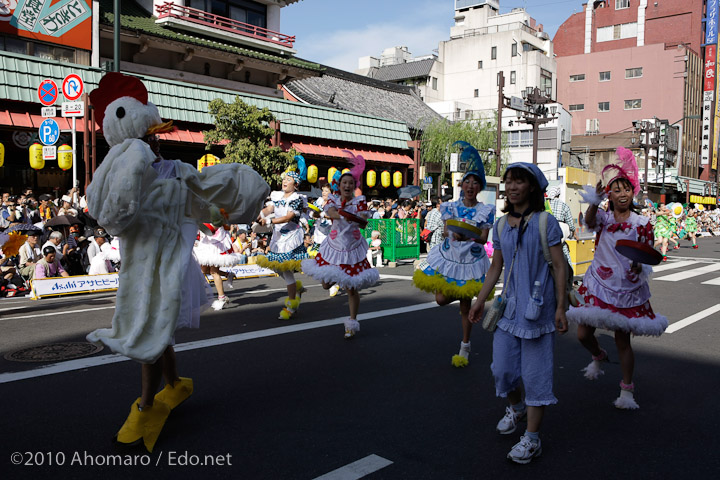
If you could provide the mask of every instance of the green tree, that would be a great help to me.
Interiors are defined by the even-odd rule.
[[[279,147],[270,145],[270,140],[275,130],[268,125],[276,119],[268,108],[261,109],[257,107],[246,103],[237,95],[233,103],[227,103],[220,99],[215,99],[209,103],[209,112],[214,118],[215,130],[203,131],[207,151],[214,145],[224,144],[224,153],[225,157],[220,160],[224,163],[241,163],[249,166],[261,175],[271,186],[276,185],[281,181],[281,175],[292,162],[295,151],[285,152]]]
[[[457,141],[464,141],[469,143],[479,150],[495,150],[497,139],[497,117],[495,114],[491,119],[483,118],[464,121],[451,122],[445,119],[438,119],[426,126],[422,134],[420,149],[423,163],[441,163],[441,177],[444,177],[450,166],[450,153],[458,152],[459,148],[451,146]],[[487,175],[496,175],[496,160],[495,155],[480,151]],[[503,133],[501,160],[508,155],[507,148],[507,135]],[[501,161],[501,170],[507,162]]]

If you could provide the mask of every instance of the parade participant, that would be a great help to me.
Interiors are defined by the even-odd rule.
[[[483,287],[469,313],[470,322],[476,323],[482,320],[485,302],[498,280],[505,264],[504,293],[505,308],[494,332],[491,370],[494,377],[497,396],[508,398],[510,404],[496,428],[499,434],[512,434],[520,420],[527,418],[527,429],[519,441],[506,456],[516,463],[526,464],[542,452],[539,432],[546,405],[558,403],[553,391],[553,344],[556,331],[562,333],[568,331],[564,305],[566,276],[565,261],[561,247],[562,233],[557,221],[553,216],[544,211],[543,193],[549,183],[537,165],[519,162],[509,165],[503,177],[507,201],[503,212],[508,213],[494,224],[493,237],[494,254]],[[543,237],[547,240],[554,276],[542,250]],[[541,231],[543,215],[546,222],[546,231]],[[521,384],[526,392],[523,402]]]
[[[231,239],[227,229],[223,212],[219,212],[210,223],[205,223],[198,234],[198,238],[193,249],[193,253],[201,267],[202,274],[211,275],[219,297],[211,304],[214,310],[222,310],[229,300],[224,291],[220,268],[232,266],[241,262],[241,256],[234,253]],[[232,273],[228,271],[227,276],[229,284],[232,289]]]
[[[672,230],[671,221],[672,215],[669,209],[664,204],[660,204],[656,213],[656,220],[654,230],[654,245],[660,245],[663,257],[663,261],[667,261],[667,255],[668,243],[672,236]],[[588,223],[586,218],[586,224]]]
[[[482,160],[476,149],[466,142],[454,142],[462,148],[461,161],[467,163],[468,167],[459,185],[461,189],[460,198],[456,201],[445,202],[440,205],[439,210],[442,221],[462,219],[472,222],[473,228],[481,230],[480,236],[472,237],[448,231],[446,223],[442,226],[445,240],[430,250],[426,260],[419,264],[413,275],[413,283],[417,288],[434,294],[438,305],[444,306],[459,299],[462,331],[462,338],[459,353],[452,357],[451,362],[454,367],[464,367],[468,365],[471,348],[470,338],[472,327],[468,315],[473,297],[481,290],[490,263],[484,247],[494,220],[495,206],[478,202],[477,195],[484,189],[486,182]]]
[[[613,331],[620,361],[622,374],[620,397],[613,403],[619,409],[635,409],[639,408],[633,396],[634,386],[632,378],[634,367],[634,355],[631,345],[631,335],[648,335],[659,336],[668,326],[667,318],[653,312],[649,300],[651,295],[647,280],[652,268],[636,264],[615,250],[617,240],[628,240],[637,241],[652,247],[654,242],[653,231],[648,218],[634,212],[633,198],[640,190],[637,165],[631,150],[619,146],[617,150],[618,160],[603,169],[596,191],[582,196],[590,204],[586,212],[586,224],[597,232],[595,256],[578,292],[583,302],[579,307],[571,307],[567,315],[568,319],[578,324],[578,337],[583,346],[592,354],[592,361],[584,370],[586,379],[595,379],[602,374],[601,362],[607,361],[608,355],[600,346],[594,334],[597,327]],[[609,211],[600,211],[597,206],[605,193],[609,196]]]
[[[360,299],[359,290],[374,285],[379,279],[378,271],[371,267],[366,257],[368,244],[362,235],[357,222],[348,218],[343,214],[350,214],[366,219],[369,213],[364,195],[355,196],[355,189],[359,188],[365,164],[363,157],[354,155],[345,149],[353,166],[349,171],[343,174],[336,173],[332,186],[338,194],[330,196],[324,208],[327,217],[332,220],[332,228],[314,259],[307,259],[302,262],[302,268],[305,273],[322,282],[323,288],[328,289],[335,285],[346,290],[348,295],[349,317],[344,321],[345,331],[344,338],[351,338],[361,329],[357,317]]]
[[[296,191],[299,184],[306,179],[307,170],[303,156],[298,155],[293,158],[298,165],[294,169],[286,171],[283,177],[280,191],[273,191],[266,206],[261,212],[258,221],[265,225],[272,225],[273,233],[267,256],[258,257],[257,264],[262,267],[271,269],[285,279],[288,295],[284,300],[284,306],[279,315],[279,319],[286,320],[290,319],[299,307],[303,290],[302,282],[294,280],[294,272],[301,272],[301,260],[308,258],[308,254],[303,244],[304,232],[299,223],[305,204],[304,198]]]
[[[111,234],[122,237],[121,250],[122,262],[112,328],[93,331],[86,338],[91,342],[106,345],[113,351],[141,363],[141,396],[132,402],[130,414],[114,439],[121,445],[143,444],[148,451],[152,450],[171,410],[189,397],[193,390],[193,380],[179,377],[173,347],[175,330],[180,327],[198,326],[200,313],[209,303],[207,283],[191,254],[199,223],[209,221],[214,211],[224,208],[235,223],[246,223],[254,218],[269,190],[265,181],[249,167],[239,164],[223,164],[204,168],[201,173],[191,164],[163,159],[159,154],[157,133],[172,130],[171,122],[163,123],[156,106],[148,101],[148,91],[139,79],[114,72],[105,75],[90,96],[98,123],[111,148],[94,175],[87,191],[88,212]],[[165,377],[166,387],[157,394],[161,377]]]
[[[697,218],[696,219],[697,213],[694,209],[688,210],[688,213],[685,222],[685,229],[687,232],[688,236],[692,242],[692,249],[698,249],[696,234],[698,229]]]

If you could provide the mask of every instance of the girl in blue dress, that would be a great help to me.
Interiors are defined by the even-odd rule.
[[[549,266],[543,255],[540,232],[540,215],[547,215],[547,237],[557,284],[565,286],[565,260],[561,246],[562,232],[556,219],[544,211],[543,193],[549,183],[536,165],[525,163],[515,163],[508,166],[503,178],[507,202],[503,211],[507,213],[507,221],[495,223],[493,234],[494,253],[491,266],[486,276],[485,283],[469,313],[470,321],[476,323],[482,320],[485,300],[497,282],[505,264],[504,293],[506,307],[494,333],[492,369],[497,396],[508,398],[510,404],[496,428],[502,435],[514,433],[520,420],[527,419],[527,428],[520,440],[506,456],[514,462],[526,464],[542,452],[539,431],[546,405],[558,403],[553,392],[553,344],[555,331],[566,332],[567,328],[564,306],[564,288],[556,288]],[[532,300],[530,295],[535,283],[539,282],[539,301]],[[503,231],[498,231],[499,223],[503,223]],[[526,393],[524,399],[521,385]]]
[[[478,239],[448,231],[444,225],[444,240],[431,249],[426,260],[420,263],[413,276],[413,283],[417,288],[435,294],[437,304],[443,306],[459,299],[463,336],[458,354],[454,355],[451,360],[453,367],[464,367],[468,365],[471,346],[470,337],[472,326],[468,319],[468,315],[473,297],[481,290],[490,263],[484,247],[493,224],[495,205],[486,205],[478,201],[476,197],[484,188],[486,183],[483,163],[476,149],[466,142],[455,142],[463,148],[461,160],[469,162],[468,169],[460,182],[461,190],[460,200],[442,203],[439,208],[443,222],[453,219],[469,220],[473,226],[482,232]]]

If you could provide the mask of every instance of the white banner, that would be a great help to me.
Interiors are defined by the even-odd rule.
[[[62,277],[56,277],[31,280],[32,290],[31,298],[36,299],[46,296],[50,296],[103,291],[117,290],[119,283],[119,278],[117,273],[109,274]]]
[[[703,120],[701,150],[701,165],[709,165],[711,156],[711,152],[710,148],[711,140],[710,132],[712,116],[713,116],[712,107],[712,101],[706,101],[704,103],[702,116]]]
[[[269,269],[261,267],[256,264],[244,264],[242,265],[236,265],[229,267],[222,267],[220,270],[224,272],[232,271],[236,278],[249,278],[269,276],[276,276],[275,272]]]

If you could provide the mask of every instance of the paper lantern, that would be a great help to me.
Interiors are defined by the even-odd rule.
[[[57,151],[58,159],[58,166],[63,170],[67,170],[73,167],[73,158],[72,147],[66,144],[58,147]]]
[[[377,175],[375,171],[373,170],[369,170],[366,174],[366,184],[369,188],[373,188],[376,184],[377,179]]]
[[[2,167],[4,165],[4,161],[5,149],[3,144],[1,142],[0,144],[0,167]]]
[[[330,167],[328,171],[328,175],[327,179],[328,183],[331,183],[336,172],[337,172],[337,168],[333,167]]]
[[[393,175],[393,185],[395,188],[399,188],[402,186],[403,182],[403,176],[401,172],[400,171],[396,171]]]
[[[307,181],[310,183],[314,183],[317,181],[319,172],[317,166],[313,164],[311,164],[307,169]]]
[[[381,174],[381,183],[382,187],[387,188],[390,186],[391,180],[391,176],[390,172],[384,170]]]
[[[204,155],[198,160],[197,165],[198,171],[201,172],[203,168],[215,165],[219,163],[219,158],[211,154]]]
[[[40,143],[35,143],[29,147],[29,159],[31,168],[38,170],[44,168],[45,162],[43,158],[43,147]]]

